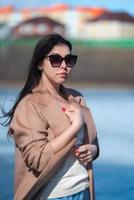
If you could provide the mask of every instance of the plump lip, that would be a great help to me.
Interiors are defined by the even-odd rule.
[[[57,75],[66,76],[67,76],[67,73],[65,72],[60,72],[62,73],[57,73]]]

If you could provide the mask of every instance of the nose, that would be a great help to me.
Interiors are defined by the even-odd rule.
[[[63,60],[61,64],[60,68],[67,68],[67,66],[65,62],[65,60]]]

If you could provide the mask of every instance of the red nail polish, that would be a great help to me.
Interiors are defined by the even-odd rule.
[[[78,154],[80,153],[78,149],[77,150],[76,148],[75,153],[79,153]]]
[[[67,108],[63,107],[61,108],[64,113],[66,110],[66,109]]]
[[[75,152],[75,155],[78,156],[80,155],[80,152],[76,151],[78,152]]]

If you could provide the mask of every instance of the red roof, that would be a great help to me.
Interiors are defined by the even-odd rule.
[[[0,14],[5,14],[12,13],[14,9],[13,10],[13,6],[9,5],[8,6],[0,7]]]
[[[16,27],[23,25],[23,24],[32,23],[36,24],[41,23],[48,23],[52,25],[57,25],[65,27],[64,26],[63,24],[58,22],[55,20],[48,18],[50,17],[39,16],[41,17],[36,17],[28,19],[18,24]]]
[[[112,21],[114,20],[119,21],[125,22],[134,23],[134,17],[125,12],[108,12],[104,13],[101,15],[95,18],[87,20],[88,21],[92,22],[97,21],[107,20]]]
[[[77,6],[76,9],[79,13],[80,12],[88,13],[95,17],[98,16],[99,16],[104,13],[109,12],[107,9],[100,7],[89,7]]]
[[[69,5],[65,4],[60,3],[62,4],[57,4],[50,6],[43,7],[42,5],[42,7],[32,8],[27,8],[27,7],[20,10],[21,12],[26,13],[35,12],[33,11],[40,12],[45,12],[60,11],[65,11],[69,9],[70,8]]]

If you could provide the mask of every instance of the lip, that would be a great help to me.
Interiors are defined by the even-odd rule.
[[[67,75],[67,73],[63,72],[59,73],[57,73],[57,75],[61,76],[64,77],[62,76],[66,77]]]

